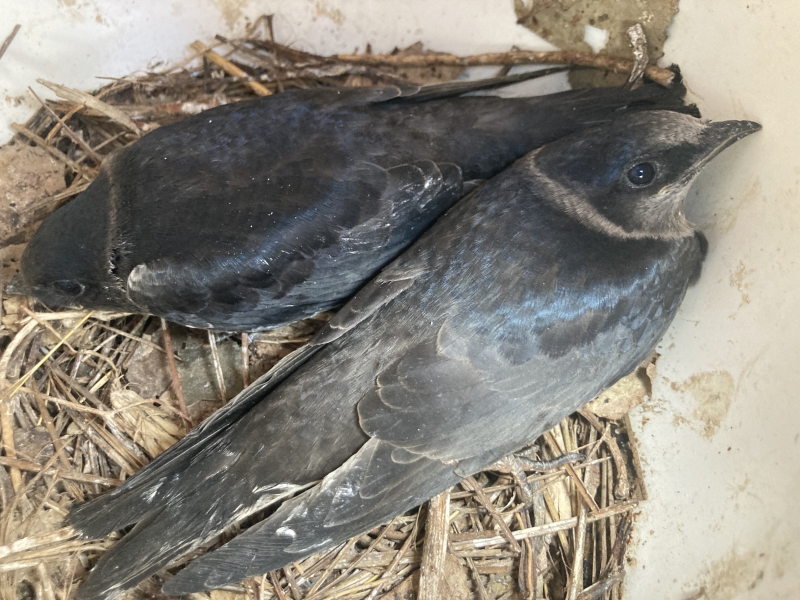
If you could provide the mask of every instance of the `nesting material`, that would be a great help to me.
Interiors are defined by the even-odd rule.
[[[4,600],[32,597],[53,600],[69,600],[92,565],[113,540],[83,541],[63,523],[70,506],[116,487],[282,357],[304,343],[330,316],[324,315],[275,331],[251,335],[239,333],[209,338],[204,333],[161,324],[155,317],[78,311],[50,312],[26,299],[4,296],[0,339],[0,426],[5,451],[0,458],[0,597]],[[522,464],[507,460],[436,499],[432,517],[425,505],[334,549],[229,589],[197,595],[215,600],[408,598],[418,590],[422,599],[434,592],[450,599],[563,599],[618,598],[631,513],[644,495],[624,421],[612,421],[583,410],[541,437]],[[0,249],[21,249],[35,221],[88,187],[105,157],[153,129],[214,106],[297,87],[428,83],[454,79],[464,68],[449,56],[425,52],[419,45],[382,57],[319,57],[272,42],[268,17],[257,22],[249,38],[193,45],[194,57],[165,72],[114,81],[92,95],[43,81],[60,99],[48,102],[28,124],[14,126],[17,136],[6,151],[34,154],[43,166],[40,180],[28,178],[38,192],[22,206],[12,206],[14,185],[0,200],[0,210],[17,214],[19,226],[0,239]],[[150,579],[129,595],[159,597],[161,583],[204,547]],[[251,518],[215,540],[216,546],[255,522]],[[14,252],[2,255],[6,277],[16,266]],[[54,160],[65,184],[52,182]]]

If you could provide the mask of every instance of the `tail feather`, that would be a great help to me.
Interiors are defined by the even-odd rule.
[[[417,103],[457,96],[473,92],[500,88],[524,81],[535,79],[569,70],[570,67],[560,66],[525,72],[520,74],[474,80],[458,80],[449,82],[403,89],[400,96],[384,101],[395,104],[402,103]]]
[[[320,346],[309,344],[299,350],[288,355],[272,369],[208,419],[167,450],[118,488],[93,500],[74,507],[67,517],[68,522],[87,539],[100,538],[134,523],[159,506],[161,502],[168,498],[172,501],[185,485],[185,478],[179,477],[192,462],[197,461],[200,455],[212,455],[219,445],[224,443],[226,432],[299,366],[304,363],[319,350]]]
[[[162,587],[168,595],[181,595],[215,588],[279,568],[317,552],[321,552],[391,519],[457,483],[460,479],[451,466],[424,457],[412,463],[396,463],[379,458],[390,456],[394,447],[373,438],[339,469],[330,474],[317,486],[286,502],[270,517],[215,551],[197,559]],[[376,476],[395,482],[380,497],[362,498],[358,491]]]
[[[279,502],[302,488],[298,486],[282,486],[275,493],[247,499],[240,489],[226,495],[214,489],[209,496],[215,498],[211,502],[206,488],[198,489],[192,496],[169,503],[145,515],[129,533],[103,555],[78,592],[78,600],[109,600],[127,591],[187,553],[216,537],[233,524],[274,503]]]

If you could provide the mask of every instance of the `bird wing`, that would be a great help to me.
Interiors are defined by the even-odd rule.
[[[285,165],[273,176],[276,186],[266,192],[265,203],[298,205],[311,195],[324,199],[301,214],[272,215],[270,238],[244,230],[226,239],[218,239],[209,247],[198,247],[189,253],[180,252],[134,266],[128,277],[127,286],[130,299],[145,310],[195,326],[224,322],[232,330],[242,329],[255,319],[264,319],[264,311],[270,311],[271,324],[278,325],[294,320],[298,307],[308,303],[308,315],[338,305],[343,281],[355,289],[374,275],[374,269],[367,272],[357,264],[365,251],[385,255],[387,260],[407,242],[408,233],[442,212],[462,193],[461,170],[453,164],[419,161],[386,169],[370,163],[360,163],[338,175],[312,163],[302,167],[293,163]],[[308,172],[319,174],[313,178],[305,177]],[[264,231],[263,222],[255,227]],[[383,265],[378,259],[375,269]]]
[[[457,96],[469,93],[499,88],[525,81],[538,78],[557,73],[568,71],[571,67],[551,67],[507,76],[474,80],[459,80],[425,86],[413,86],[406,88],[402,88],[399,96],[381,101],[396,103],[417,103]]]
[[[540,356],[520,364],[513,364],[494,348],[484,347],[479,356],[457,352],[464,338],[454,339],[448,323],[441,327],[437,339],[415,346],[380,372],[373,388],[358,402],[359,425],[371,438],[349,459],[310,490],[285,502],[273,515],[214,552],[196,560],[163,587],[166,594],[183,594],[220,586],[279,568],[312,552],[332,546],[388,520],[504,456],[552,426],[591,393],[581,377],[564,377],[563,373],[574,373],[587,361],[599,358],[601,342],[594,353],[568,352],[557,357]],[[602,348],[607,355],[615,353],[613,348]]]
[[[424,269],[408,258],[401,258],[379,275],[325,325],[309,343],[282,359],[275,366],[201,424],[116,489],[91,501],[75,507],[70,511],[69,522],[88,538],[99,538],[139,520],[157,504],[156,500],[168,496],[172,487],[182,485],[181,479],[171,479],[170,475],[183,472],[200,455],[219,445],[229,434],[231,427],[281,384],[286,378],[313,357],[324,347],[355,327],[412,285]]]

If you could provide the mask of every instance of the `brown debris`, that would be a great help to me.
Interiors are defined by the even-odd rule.
[[[9,35],[6,38],[0,47],[0,59],[1,59],[13,41],[22,26],[20,24],[16,24]]]

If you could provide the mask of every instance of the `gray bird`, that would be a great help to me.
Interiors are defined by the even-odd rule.
[[[631,370],[650,353],[674,317],[687,288],[698,278],[707,242],[684,217],[683,206],[689,186],[704,165],[727,146],[761,128],[757,123],[742,121],[707,123],[680,113],[655,111],[632,114],[559,140],[529,154],[464,198],[355,296],[304,348],[289,356],[201,426],[113,492],[72,510],[67,520],[87,538],[100,537],[135,522],[136,526],[100,559],[78,594],[84,600],[112,598],[245,517],[272,504],[281,504],[271,516],[217,550],[194,561],[163,587],[166,594],[182,594],[214,588],[275,569],[328,548],[391,519],[527,444]]]
[[[618,88],[582,90],[534,98],[461,97],[463,93],[506,84],[536,75],[415,88],[325,88],[299,90],[216,108],[159,129],[106,159],[97,178],[83,194],[49,216],[32,238],[24,254],[15,291],[32,295],[51,306],[77,306],[154,314],[185,325],[241,332],[276,327],[341,305],[466,192],[472,181],[486,179],[534,148],[627,111],[657,108],[693,112],[683,104],[684,87],[678,82],[670,90],[651,83],[633,92]]]

